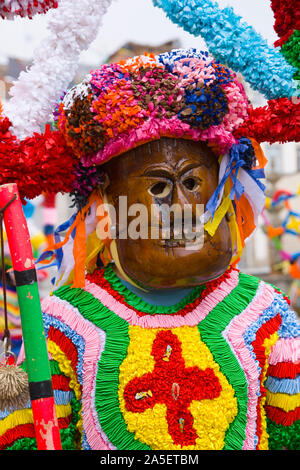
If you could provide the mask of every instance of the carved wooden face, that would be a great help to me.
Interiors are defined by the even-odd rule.
[[[199,214],[196,210],[207,203],[217,187],[219,167],[216,156],[205,143],[181,139],[161,138],[160,140],[145,144],[127,152],[102,166],[107,176],[105,191],[107,202],[113,205],[116,211],[117,231],[116,241],[120,264],[126,274],[138,284],[150,288],[190,287],[202,284],[223,274],[230,262],[232,256],[230,232],[225,217],[212,237],[202,230],[203,236],[191,241],[192,234],[188,232],[189,228],[195,229]],[[124,234],[124,227],[120,221],[126,219],[125,208],[119,205],[119,196],[127,197],[127,209],[129,213],[131,207],[148,208],[147,215],[133,211],[127,218],[127,238]],[[142,224],[140,228],[141,238],[136,239],[128,235],[131,223],[137,228],[138,222]],[[166,208],[173,208],[165,218],[161,217]],[[188,221],[186,233],[184,229],[184,213]],[[157,238],[158,226],[161,227]],[[138,203],[143,206],[131,206]],[[149,238],[144,238],[147,231]],[[165,230],[169,224],[169,230]]]

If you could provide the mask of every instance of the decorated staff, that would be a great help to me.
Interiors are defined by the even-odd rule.
[[[21,317],[22,328],[29,384],[29,389],[37,440],[38,449],[42,450],[55,449],[60,449],[60,437],[55,408],[45,335],[43,325],[35,266],[29,234],[16,184],[8,184],[0,187],[0,207],[6,207],[4,214],[4,220],[13,266]]]
[[[18,354],[22,341],[21,321],[18,302],[16,289],[13,275],[10,255],[5,230],[3,234],[4,248],[4,257],[5,276],[6,282],[4,287],[3,280],[0,284],[0,338],[4,331],[5,319],[7,314],[9,330],[10,330],[12,349],[13,353]],[[41,204],[41,199],[44,199],[43,206],[45,206],[46,197],[39,197],[32,203],[26,199],[26,205],[23,205],[23,211],[26,218],[28,228],[34,257],[37,258],[40,253],[47,247],[47,239],[51,240],[50,235],[51,229],[50,222],[52,222],[50,215],[54,212],[52,207],[43,207],[44,229],[45,235],[41,229],[37,227],[33,220],[37,205]],[[39,288],[41,297],[43,297],[43,288],[48,285],[49,275],[45,270],[39,269],[37,273]],[[46,236],[46,230],[50,234]],[[3,298],[6,297],[6,304]]]

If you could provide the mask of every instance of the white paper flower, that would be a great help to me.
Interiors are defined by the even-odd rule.
[[[60,0],[58,8],[49,13],[49,22],[47,26],[49,34],[40,44],[34,54],[33,63],[29,70],[21,73],[17,81],[15,81],[10,91],[11,97],[6,106],[5,111],[13,125],[12,131],[20,139],[30,136],[35,132],[40,132],[40,126],[51,120],[55,105],[74,78],[78,67],[81,52],[87,50],[89,46],[96,37],[102,22],[103,17],[113,0]]]

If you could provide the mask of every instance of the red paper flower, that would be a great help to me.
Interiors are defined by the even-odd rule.
[[[181,344],[177,336],[168,330],[158,333],[153,343],[152,352],[155,362],[154,372],[147,373],[141,377],[136,377],[127,384],[124,390],[124,397],[127,410],[137,414],[153,408],[158,403],[164,404],[167,409],[167,419],[169,432],[175,444],[183,446],[194,445],[197,438],[197,434],[193,426],[193,417],[189,409],[190,405],[193,400],[213,399],[219,396],[222,389],[219,380],[213,370],[209,368],[202,370],[197,367],[186,367],[182,352]]]
[[[0,184],[5,184],[13,182],[17,184],[22,200],[26,197],[31,199],[39,195],[43,192],[50,192],[54,193],[71,191],[71,184],[74,178],[73,170],[74,168],[74,156],[66,145],[64,138],[58,131],[52,132],[49,125],[43,134],[36,134],[21,141],[11,134],[10,129],[11,124],[7,117],[0,121]]]
[[[24,0],[20,1],[16,0],[9,1],[0,0],[0,16],[3,18],[7,18],[11,19],[15,16],[27,17],[31,19],[35,14],[41,14],[46,13],[49,9],[58,7],[58,0],[45,0],[41,1],[35,0]]]
[[[300,29],[300,19],[299,0],[271,0],[271,5],[274,15],[275,20],[274,29],[280,38],[283,38],[284,35],[287,40],[294,30]],[[277,42],[276,45],[280,45]]]
[[[235,137],[239,138],[243,136],[246,137],[251,137],[255,139],[259,142],[266,142],[273,143],[277,142],[281,143],[290,142],[299,142],[300,136],[300,98],[295,97],[293,98],[282,98],[268,101],[268,105],[264,107],[254,108],[250,106],[249,113],[249,117],[235,133]]]

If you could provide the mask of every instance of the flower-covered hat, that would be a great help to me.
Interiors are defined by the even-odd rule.
[[[252,169],[256,161],[255,153],[260,147],[249,139],[237,139],[234,134],[248,117],[248,100],[243,86],[234,73],[212,58],[208,53],[192,49],[185,50],[181,49],[155,56],[147,54],[109,65],[103,65],[97,70],[92,71],[83,81],[66,93],[55,112],[56,126],[63,136],[67,145],[77,159],[75,170],[76,177],[72,185],[77,202],[82,201],[82,195],[87,196],[101,178],[101,173],[95,168],[131,149],[144,143],[164,137],[181,138],[207,142],[219,157],[226,156],[235,166],[235,173],[240,168]],[[214,213],[217,207],[217,197],[210,206]],[[234,190],[240,197],[242,190],[236,183]]]
[[[216,61],[205,52],[190,50],[176,50],[156,56],[148,54],[132,58],[122,62],[102,66],[97,70],[92,71],[86,79],[67,93],[58,109],[57,126],[64,136],[67,143],[85,166],[98,165],[123,152],[143,143],[158,139],[163,136],[205,141],[217,146],[221,153],[225,153],[237,142],[233,134],[247,117],[248,101],[243,87],[234,73]]]

